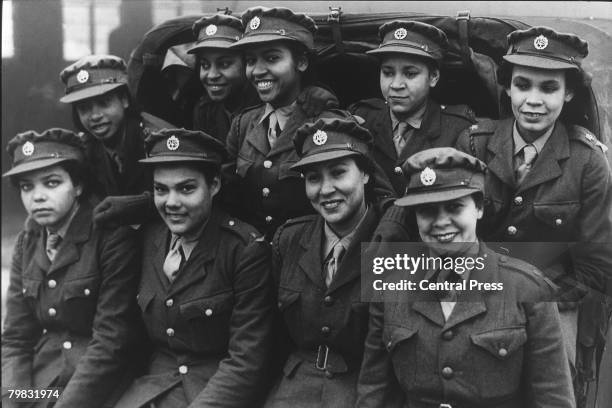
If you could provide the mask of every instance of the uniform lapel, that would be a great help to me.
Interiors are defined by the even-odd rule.
[[[322,270],[323,261],[321,255],[321,247],[323,240],[323,218],[319,216],[313,224],[311,224],[310,230],[305,231],[300,241],[302,252],[299,257],[298,264],[304,274],[308,276],[315,285],[320,288],[325,289],[325,284],[323,279]]]
[[[160,222],[156,224],[151,232],[152,237],[151,251],[145,251],[145,256],[146,256],[151,268],[154,272],[162,286],[165,290],[170,285],[169,281],[163,270],[163,266],[168,250],[167,245],[170,233],[165,223]]]
[[[423,120],[419,129],[415,129],[411,138],[402,151],[399,158],[399,163],[403,163],[410,156],[425,149],[435,145],[435,140],[441,135],[441,109],[439,105],[432,101],[429,101],[427,105]]]
[[[512,160],[513,156],[512,128],[514,122],[512,118],[501,121],[487,145],[488,150],[495,156],[487,163],[488,169],[498,177],[501,181],[510,186],[514,186],[515,182],[514,172]]]
[[[416,312],[422,315],[432,322],[441,327],[443,327],[445,323],[444,317],[439,301],[432,293],[428,293],[424,295],[427,299],[421,301],[417,301],[412,304],[412,309]]]
[[[171,295],[181,291],[186,287],[192,286],[196,282],[202,280],[206,276],[207,272],[206,264],[214,260],[219,243],[220,235],[219,227],[220,223],[226,220],[217,211],[213,210],[205,228],[192,253],[179,272],[175,280],[171,283],[169,291]]]
[[[84,200],[74,217],[71,221],[65,236],[53,261],[50,266],[48,273],[49,275],[65,267],[70,265],[79,260],[80,256],[79,244],[83,243],[89,239],[92,226],[92,209],[90,203],[86,200]]]
[[[246,133],[245,140],[263,155],[267,155],[269,151],[269,144],[267,140],[267,130],[265,126],[265,122],[259,123],[258,116],[256,121],[252,121],[248,126],[248,129]],[[260,112],[263,113],[263,107]]]
[[[32,235],[36,236],[34,246],[33,257],[34,265],[36,268],[35,276],[31,276],[37,279],[43,279],[47,271],[49,270],[51,263],[46,253],[45,235],[41,226],[31,219],[29,217],[26,221],[26,229],[28,229]]]
[[[374,143],[376,147],[394,163],[397,161],[397,155],[393,141],[393,132],[389,109],[388,109],[387,105],[383,105],[379,110],[378,116],[379,120],[375,121],[373,131],[375,132],[374,139]]]
[[[298,128],[306,122],[307,118],[303,111],[296,105],[293,111],[287,121],[285,127],[281,132],[277,140],[275,145],[268,154],[269,158],[271,156],[278,155],[290,150],[294,150],[293,138]]]
[[[562,170],[559,165],[559,161],[567,159],[570,155],[569,148],[569,141],[567,132],[565,126],[557,122],[550,137],[544,146],[539,157],[535,160],[535,164],[526,176],[523,182],[518,187],[519,192],[523,191],[543,183],[552,179],[559,178],[562,174]]]
[[[335,276],[328,289],[328,294],[342,286],[361,276],[361,245],[362,241],[367,242],[377,225],[377,218],[374,209],[370,206],[361,225],[359,227],[352,239],[348,249],[342,259]]]

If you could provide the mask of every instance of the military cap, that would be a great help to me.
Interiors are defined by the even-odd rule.
[[[367,156],[373,139],[369,131],[358,124],[357,120],[350,114],[324,114],[313,123],[308,123],[300,127],[297,131],[293,141],[300,160],[290,168],[299,171],[306,166],[343,157],[354,156]]]
[[[209,48],[227,48],[241,38],[244,28],[240,19],[234,16],[217,14],[211,17],[205,16],[196,21],[193,26],[193,32],[197,40],[194,46],[187,51],[191,54],[195,53],[202,49]]]
[[[189,69],[193,71],[195,67],[195,56],[188,54],[189,50],[194,43],[186,43],[184,44],[180,44],[170,47],[167,51],[165,55],[161,70],[163,72],[167,70],[172,67],[181,67]]]
[[[526,30],[516,30],[509,34],[507,38],[509,46],[508,52],[503,58],[507,61],[513,64],[548,69],[580,69],[581,62],[588,54],[588,43],[575,35],[567,33],[560,33],[548,27],[533,27]]]
[[[112,55],[91,55],[82,58],[61,71],[60,77],[66,86],[65,95],[60,100],[60,102],[67,103],[73,103],[85,99],[104,94],[122,86],[127,86],[128,81],[127,74],[126,65],[123,59]]]
[[[409,180],[404,197],[397,199],[394,205],[403,206],[408,206],[452,200],[478,192],[484,193],[485,173],[486,165],[479,159],[450,147],[443,147],[423,150],[411,156],[403,163],[402,168],[404,174]]]
[[[226,154],[225,146],[219,141],[213,137],[201,131],[195,131],[183,129],[163,129],[156,132],[152,132],[145,141],[146,158],[139,160],[139,162],[150,164],[174,162],[200,162],[220,165]]]
[[[365,52],[369,54],[400,53],[420,56],[430,58],[438,61],[442,59],[448,47],[448,40],[446,35],[443,31],[432,25],[416,21],[406,21],[396,20],[384,24],[379,27],[379,35],[381,43],[377,49],[372,50]]]
[[[232,47],[241,47],[252,44],[283,40],[297,41],[305,46],[310,50],[314,49],[314,37],[317,27],[313,19],[303,14],[299,14],[295,13],[289,9],[280,7],[275,8],[257,7],[246,9],[241,18],[245,28],[244,34],[241,39],[232,45]]]
[[[69,161],[85,162],[85,155],[83,143],[80,137],[73,132],[69,130],[58,128],[52,128],[39,133],[32,130],[17,134],[14,138],[9,141],[7,145],[7,151],[12,159],[12,168],[7,172],[2,177],[11,176],[55,165],[62,162]]]

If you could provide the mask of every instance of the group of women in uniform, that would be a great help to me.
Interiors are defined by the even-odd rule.
[[[8,143],[13,166],[6,174],[17,187],[29,217],[15,247],[2,343],[3,386],[17,389],[63,388],[55,407],[111,406],[122,407],[391,407],[575,407],[572,365],[576,360],[576,306],[585,300],[585,288],[604,294],[610,268],[612,183],[610,169],[600,144],[587,130],[559,121],[564,106],[584,83],[580,62],[588,52],[584,40],[541,27],[512,33],[499,77],[512,105],[514,118],[478,122],[467,106],[440,106],[428,96],[439,80],[447,39],[439,28],[415,21],[394,21],[380,26],[381,46],[369,52],[380,59],[380,85],[384,100],[365,100],[339,111],[333,92],[310,81],[316,25],[310,17],[287,9],[254,7],[243,13],[242,20],[229,16],[204,17],[194,24],[194,52],[205,95],[194,111],[194,130],[178,129],[134,108],[126,86],[125,63],[113,56],[86,56],[61,74],[80,134],[64,129],[20,133]],[[461,292],[430,293],[418,301],[370,302],[363,296],[362,245],[373,241],[423,242],[432,256],[484,256],[486,266],[460,275],[451,269],[426,271],[431,283],[464,279],[503,284],[503,292],[481,292],[469,299]],[[536,265],[494,252],[480,239],[579,242],[553,261]],[[562,319],[555,300],[573,301]],[[3,394],[3,405],[15,403]]]

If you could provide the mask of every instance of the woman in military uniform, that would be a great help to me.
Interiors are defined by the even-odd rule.
[[[401,196],[405,190],[406,180],[401,173],[401,165],[406,158],[423,149],[445,146],[454,146],[460,132],[476,122],[471,109],[464,105],[448,106],[440,105],[431,99],[430,93],[440,80],[440,65],[449,43],[444,32],[431,25],[414,21],[394,21],[383,24],[378,30],[381,41],[379,48],[366,52],[380,58],[380,88],[384,99],[377,98],[360,101],[349,107],[349,111],[363,118],[366,126],[371,132],[374,138],[373,156],[385,172],[391,182],[396,193]]]
[[[371,304],[370,323],[358,388],[357,407],[517,407],[574,407],[571,378],[563,343],[558,311],[552,301],[552,285],[532,266],[522,261],[495,253],[478,240],[475,226],[483,214],[484,175],[485,165],[473,157],[452,148],[427,149],[412,156],[403,164],[403,171],[409,178],[406,196],[395,201],[397,206],[413,206],[420,237],[432,257],[456,259],[470,257],[475,261],[472,268],[426,269],[414,273],[414,281],[420,289],[420,279],[426,283],[445,284],[464,281],[502,285],[501,290],[449,290],[384,293],[383,302]]]
[[[296,101],[306,84],[310,61],[309,54],[314,47],[313,35],[317,27],[311,18],[302,14],[297,14],[286,8],[270,8],[255,7],[245,11],[241,18],[246,28],[243,37],[230,48],[243,51],[246,59],[246,77],[255,88],[262,103],[253,108],[244,110],[233,120],[227,139],[229,158],[224,169],[228,189],[225,193],[236,214],[243,218],[271,238],[275,229],[289,218],[314,212],[304,193],[304,182],[299,172],[290,169],[298,158],[291,141],[297,129],[309,120],[309,116]]]
[[[5,389],[40,390],[58,386],[61,394],[55,407],[101,407],[113,393],[127,385],[135,345],[138,340],[136,294],[138,263],[137,245],[130,229],[118,228],[111,231],[98,228],[92,223],[92,205],[88,199],[89,191],[88,168],[81,140],[73,132],[62,129],[49,129],[40,134],[30,131],[18,135],[9,142],[8,150],[13,159],[12,169],[5,174],[19,189],[28,218],[24,229],[18,236],[11,268],[2,341],[2,372],[3,394]],[[3,395],[3,406],[24,406]],[[42,399],[37,406],[47,406],[51,400]]]
[[[154,201],[161,219],[143,226],[143,260],[138,302],[153,349],[145,375],[137,379],[122,397],[116,407],[137,407],[176,408],[192,406],[248,407],[263,393],[262,386],[266,379],[270,356],[274,297],[270,269],[270,256],[268,244],[260,238],[252,227],[228,215],[213,202],[220,188],[219,168],[225,149],[219,141],[203,132],[180,129],[167,129],[152,134],[147,143],[147,158],[141,161],[153,167]]]
[[[59,101],[73,106],[73,120],[76,128],[84,132],[91,166],[95,169],[94,175],[96,184],[93,191],[102,198],[111,195],[137,194],[150,189],[148,183],[150,178],[137,162],[144,157],[144,139],[149,130],[175,127],[160,119],[147,113],[141,113],[133,106],[127,86],[128,81],[125,62],[121,58],[110,55],[92,55],[84,57],[62,70],[60,77],[66,86],[66,94]]]
[[[373,169],[369,151],[372,136],[351,117],[330,115],[298,128],[295,144],[300,160],[291,167],[304,175],[306,195],[317,214],[291,219],[280,227],[273,240],[274,273],[278,284],[278,305],[288,332],[289,357],[285,363],[283,372],[268,397],[266,407],[353,407],[356,396],[356,382],[363,354],[363,343],[367,331],[368,305],[361,302],[360,250],[362,242],[368,242],[381,216],[381,209],[373,204]]]
[[[545,27],[534,27],[528,30],[515,31],[508,36],[509,50],[498,72],[499,83],[505,87],[514,117],[498,121],[484,121],[466,131],[459,137],[458,148],[474,155],[487,163],[489,168],[486,179],[485,216],[480,235],[486,240],[509,243],[527,242],[516,255],[536,265],[561,288],[559,294],[562,323],[570,362],[578,371],[577,397],[582,399],[584,387],[580,383],[591,377],[594,344],[603,345],[608,316],[600,296],[610,284],[612,228],[612,176],[604,152],[606,148],[588,130],[561,119],[569,116],[569,104],[584,90],[587,76],[580,66],[588,51],[587,43],[573,34],[564,34]],[[577,323],[576,306],[587,291],[592,292],[581,304],[582,312]],[[532,245],[533,241],[547,244]],[[550,252],[560,255],[551,258]]]

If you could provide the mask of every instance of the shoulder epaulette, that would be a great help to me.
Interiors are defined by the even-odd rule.
[[[361,108],[372,109],[383,109],[385,106],[385,101],[379,98],[370,98],[368,99],[361,100],[354,103],[349,107],[349,111],[353,112],[354,111]]]
[[[310,222],[316,219],[319,216],[316,214],[308,214],[310,215],[306,215],[298,217],[288,219],[283,225],[283,227],[289,227],[289,226],[301,224]]]
[[[498,259],[498,263],[500,268],[512,270],[512,271],[521,275],[539,284],[541,284],[546,281],[544,274],[535,266],[527,262],[517,258],[509,256],[504,255],[500,255]]]
[[[455,116],[460,118],[465,119],[473,123],[477,121],[474,113],[470,107],[466,105],[440,105],[441,110],[443,114]]]
[[[599,148],[604,153],[608,152],[608,147],[603,143],[599,140],[590,131],[583,127],[576,125],[572,125],[569,129],[568,133],[570,140],[575,140],[579,141],[588,146],[592,148]]]
[[[176,128],[176,126],[158,117],[146,112],[140,112],[141,122],[141,127],[146,128],[152,131],[157,131],[163,129],[172,129]]]
[[[240,237],[245,243],[255,240],[256,241],[263,241],[263,235],[257,231],[254,227],[234,217],[228,217],[220,223],[220,228]]]
[[[481,136],[490,135],[494,133],[497,127],[497,122],[493,120],[489,119],[483,119],[467,128],[470,134],[470,135],[477,136]]]

